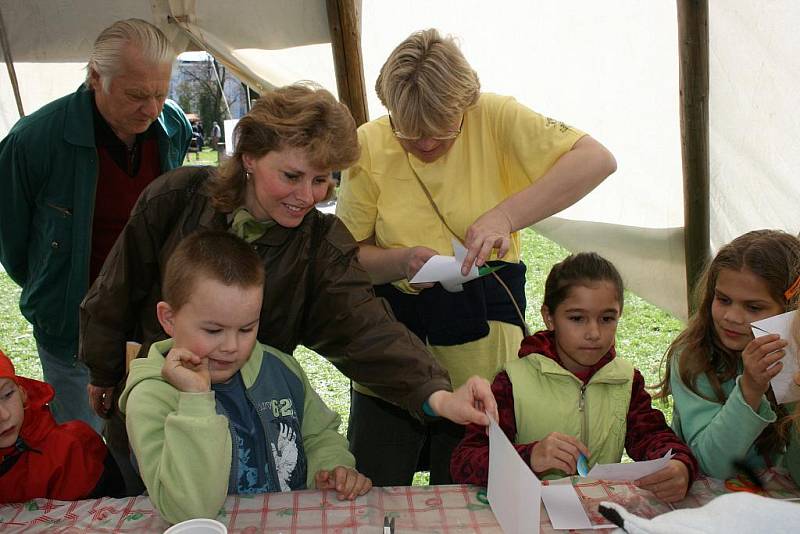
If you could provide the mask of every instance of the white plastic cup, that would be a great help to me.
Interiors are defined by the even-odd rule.
[[[174,525],[165,531],[164,534],[227,534],[227,529],[224,524],[212,519],[200,518],[180,522]]]

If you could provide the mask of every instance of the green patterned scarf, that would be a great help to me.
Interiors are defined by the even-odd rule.
[[[255,241],[265,234],[268,229],[277,224],[274,220],[257,221],[245,207],[239,207],[233,212],[232,217],[233,220],[229,230],[233,234],[245,240],[246,242],[251,243]]]

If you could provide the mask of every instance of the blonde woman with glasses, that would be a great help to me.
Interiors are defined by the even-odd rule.
[[[561,122],[542,116],[509,97],[481,92],[478,77],[453,40],[431,29],[413,33],[390,54],[377,79],[376,92],[389,114],[359,127],[358,136],[362,151],[359,161],[344,174],[336,212],[360,244],[359,259],[370,275],[378,294],[388,300],[397,318],[426,343],[438,361],[448,370],[454,387],[476,374],[490,380],[507,361],[516,357],[524,332],[525,266],[520,261],[519,231],[577,202],[617,169],[613,154],[590,136]],[[378,485],[409,485],[417,468],[430,467],[432,484],[450,483],[449,456],[463,434],[462,427],[439,420],[422,424],[375,395],[367,386],[354,382],[348,436],[359,468]],[[468,251],[461,270],[466,274],[471,268],[502,260],[505,266],[496,273],[465,284],[463,293],[449,293],[437,284],[410,285],[409,281],[429,258],[436,254],[453,255],[453,239],[461,241]]]

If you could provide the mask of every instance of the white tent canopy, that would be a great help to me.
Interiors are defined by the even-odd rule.
[[[582,0],[565,4],[539,0],[500,1],[489,4],[475,0],[403,1],[364,0],[361,6],[361,45],[370,118],[386,113],[373,92],[379,68],[393,47],[414,30],[432,27],[459,37],[464,53],[480,76],[483,90],[513,95],[531,108],[579,127],[603,142],[617,156],[619,171],[575,206],[537,225],[537,230],[572,250],[597,250],[618,264],[630,288],[644,297],[679,316],[686,317],[683,193],[680,141],[677,14],[675,2],[626,0],[610,3]],[[755,4],[744,0],[709,0],[711,223],[712,247],[754,228],[780,228],[793,233],[800,231],[800,181],[792,175],[800,162],[800,120],[794,112],[794,92],[800,85],[800,68],[794,54],[799,47],[800,4],[791,0],[774,0]],[[326,6],[323,0],[166,1],[86,0],[73,1],[5,0],[0,8],[9,39],[26,113],[76,88],[84,76],[84,61],[95,35],[114,20],[135,16],[154,22],[167,32],[179,49],[204,47],[248,81],[261,89],[311,78],[336,93]],[[0,136],[18,119],[8,78],[0,75]],[[167,24],[168,14],[178,22]]]

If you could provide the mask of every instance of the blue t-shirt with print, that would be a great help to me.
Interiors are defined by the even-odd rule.
[[[267,445],[261,422],[254,407],[248,401],[242,375],[238,371],[227,383],[212,384],[212,388],[215,392],[216,398],[222,406],[234,430],[233,435],[236,441],[235,446],[239,459],[238,463],[239,475],[236,488],[229,488],[229,493],[248,494],[275,492],[281,489],[271,476],[268,455]]]

